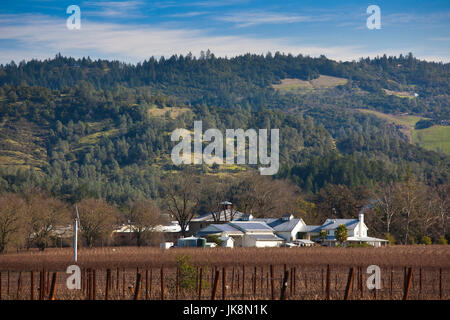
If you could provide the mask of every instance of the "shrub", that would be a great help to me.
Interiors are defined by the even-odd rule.
[[[420,243],[423,244],[427,245],[431,245],[432,243],[432,242],[431,238],[427,236],[423,236],[421,239]]]
[[[394,236],[389,233],[386,233],[385,236],[386,240],[388,240],[388,244],[390,245],[394,245],[396,242],[396,240]]]
[[[443,236],[441,236],[437,241],[437,243],[443,245],[447,245],[448,243],[447,239]]]
[[[179,269],[180,280],[180,284],[182,288],[189,290],[194,290],[196,285],[196,271],[195,267],[190,264],[190,257],[185,255],[180,255],[182,256],[177,257],[176,262]]]

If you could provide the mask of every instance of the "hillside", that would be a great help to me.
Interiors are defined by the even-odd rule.
[[[0,66],[0,187],[2,191],[15,191],[38,186],[66,199],[74,200],[88,196],[100,196],[119,203],[138,196],[157,198],[160,191],[160,181],[167,173],[181,169],[170,162],[170,151],[175,144],[170,141],[170,133],[176,128],[192,129],[194,120],[202,120],[204,128],[219,128],[222,132],[228,128],[280,128],[280,170],[277,178],[289,178],[306,192],[315,193],[328,183],[372,187],[378,183],[400,180],[411,173],[431,185],[449,182],[449,156],[442,152],[448,152],[448,136],[441,131],[434,135],[434,128],[415,130],[413,125],[421,119],[449,120],[449,65],[419,61],[411,55],[340,63],[326,59],[277,54],[264,56],[246,55],[230,59],[218,58],[211,55],[203,59],[179,56],[157,60],[153,58],[136,65],[128,65],[113,61],[65,58],[59,55],[50,60]],[[255,165],[203,165],[196,167],[199,174],[226,176],[256,170]],[[412,90],[420,95],[408,100],[392,92],[408,92]],[[408,116],[392,116],[401,113]]]

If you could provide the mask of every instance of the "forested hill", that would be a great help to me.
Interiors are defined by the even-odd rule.
[[[440,149],[436,152],[424,149],[425,135],[415,144],[415,122],[426,121],[428,129],[445,128],[439,123],[449,119],[450,65],[420,61],[411,55],[362,60],[357,62],[334,62],[323,57],[317,58],[277,54],[264,56],[247,55],[229,59],[219,58],[208,52],[199,58],[178,56],[159,60],[152,58],[140,64],[130,65],[114,61],[66,58],[59,55],[50,60],[8,64],[0,67],[0,191],[21,191],[37,186],[63,198],[75,201],[85,197],[103,197],[118,204],[142,196],[155,198],[159,196],[162,176],[179,169],[170,162],[170,150],[176,144],[170,141],[170,133],[176,128],[192,129],[194,120],[203,120],[203,130],[210,128],[280,128],[280,171],[276,178],[288,178],[309,194],[316,193],[328,184],[342,184],[352,188],[363,186],[369,188],[392,181],[399,181],[410,175],[430,185],[448,183],[450,158]],[[197,167],[198,173],[217,176],[234,175],[254,170],[255,166],[219,165]]]
[[[312,104],[311,98],[317,90],[306,90],[306,99],[299,99],[297,95],[274,89],[274,85],[279,84],[284,79],[314,80],[321,75],[337,77],[346,80],[331,95],[332,103],[347,107],[370,108],[388,113],[409,112],[438,120],[450,120],[449,102],[450,88],[450,64],[427,62],[414,58],[412,54],[396,57],[383,57],[372,59],[362,59],[357,62],[335,62],[324,57],[316,58],[280,54],[254,55],[249,54],[232,58],[217,58],[208,51],[197,58],[191,55],[157,59],[151,58],[136,65],[125,64],[117,61],[66,58],[58,55],[53,60],[23,62],[18,64],[12,63],[0,67],[0,84],[38,86],[60,90],[84,82],[91,85],[96,89],[114,89],[119,85],[132,88],[147,86],[187,104],[211,104],[223,107],[277,108],[307,106]],[[413,95],[418,94],[417,99],[404,99],[404,95]],[[330,98],[325,95],[324,99],[329,102]]]

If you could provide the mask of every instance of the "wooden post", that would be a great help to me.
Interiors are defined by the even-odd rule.
[[[17,283],[16,300],[18,300],[21,292],[22,282],[22,273],[20,270]]]
[[[178,300],[179,290],[179,269],[177,265],[176,270],[176,277],[175,286],[176,292],[175,299]]]
[[[34,273],[32,270],[30,273],[30,283],[31,281],[30,288],[30,300],[34,300]],[[0,292],[1,290],[1,284],[0,286]],[[0,283],[1,281],[1,276],[0,278]],[[0,294],[0,298],[1,300],[1,296]]]
[[[274,269],[273,265],[270,265],[270,276],[271,280],[270,278],[271,286],[271,299],[274,300],[275,300],[274,289]]]
[[[136,275],[136,279],[135,288],[134,296],[133,300],[139,300],[140,289],[141,285],[141,273],[137,273]]]
[[[217,294],[218,286],[220,271],[216,270],[215,272],[214,283],[211,296],[211,300],[215,300]]]
[[[45,286],[45,269],[42,269],[42,271],[40,271],[40,291],[39,300],[44,300]]]
[[[284,276],[281,290],[280,299],[281,300],[285,300],[286,298],[286,288],[288,283],[287,283],[289,276],[289,271],[286,270],[284,273]]]
[[[49,300],[55,300],[56,283],[57,279],[57,272],[54,272],[52,278],[50,290],[49,296]]]
[[[148,269],[146,269],[145,274],[145,299],[148,300],[149,298],[149,276]]]
[[[149,297],[151,300],[152,294],[152,267],[150,270],[150,278],[149,282],[150,280],[149,287]]]
[[[420,268],[419,271],[419,289],[418,298],[421,299],[422,293],[422,268]]]
[[[224,266],[222,269],[222,300],[226,300],[226,269]]]
[[[50,289],[50,271],[47,271],[46,278],[46,294],[49,295],[50,291],[51,287]]]
[[[443,297],[443,292],[442,275],[442,268],[440,268],[439,271],[439,295],[441,301]]]
[[[392,301],[393,287],[393,279],[394,273],[392,265],[391,267],[390,283],[390,298]]]
[[[203,274],[203,268],[200,268],[199,282],[198,289],[198,300],[201,300],[202,290],[202,281],[203,277],[202,272]]]
[[[407,278],[405,282],[404,293],[403,300],[408,300],[408,297],[411,284],[412,274],[412,269],[411,266],[408,270]]]
[[[117,267],[116,272],[116,291],[118,295],[119,293],[119,279],[120,275],[119,271],[119,267]]]
[[[92,300],[96,300],[96,270],[94,269],[92,269]]]
[[[348,300],[349,299],[350,291],[352,284],[354,272],[354,268],[352,266],[349,271],[349,273],[346,288],[344,299],[344,300]]]
[[[126,274],[125,268],[123,268],[122,275],[122,297],[125,297],[125,286],[126,278],[125,280]]]
[[[111,283],[111,271],[112,270],[108,269],[106,271],[106,281],[105,296],[105,300],[108,300],[109,298],[109,294]]]
[[[264,268],[262,265],[261,269],[260,284],[260,293],[262,298],[263,294],[263,282],[264,278],[263,280],[264,276],[263,278],[264,272]]]
[[[7,270],[7,295],[9,299],[10,289],[10,270]]]
[[[293,270],[293,290],[295,296],[296,293],[296,267],[294,267]]]
[[[359,267],[360,278],[359,282],[360,288],[360,296],[362,300],[364,296],[364,291],[363,278],[364,280],[363,276],[362,267]]]
[[[241,299],[243,300],[244,299],[245,291],[245,265],[243,265],[242,274],[242,295]]]
[[[326,282],[326,300],[330,300],[330,267],[328,263],[327,267]]]
[[[322,295],[324,292],[324,270],[322,267],[321,272],[321,281]]]
[[[2,273],[0,270],[0,300],[2,300]]]
[[[161,295],[161,300],[164,300],[165,296],[164,298],[164,268],[165,267],[161,266],[160,275],[161,278],[160,279]]]
[[[235,269],[233,266],[232,270],[232,274],[231,285],[231,294],[235,293],[234,292],[234,283],[235,273]]]
[[[257,276],[257,268],[255,265],[254,269],[253,282],[253,293],[254,299],[256,298]]]

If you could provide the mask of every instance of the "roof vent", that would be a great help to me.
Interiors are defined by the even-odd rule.
[[[288,213],[288,214],[283,215],[282,218],[283,221],[289,221],[293,219],[294,218],[293,215]]]

